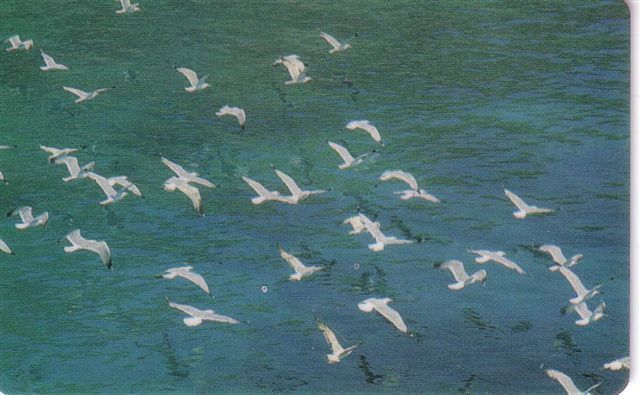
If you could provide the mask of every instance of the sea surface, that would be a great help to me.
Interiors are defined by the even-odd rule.
[[[36,42],[32,51],[0,52],[0,144],[15,146],[0,152],[0,168],[9,184],[0,184],[0,212],[27,205],[50,214],[48,226],[18,231],[14,217],[0,219],[0,236],[16,254],[0,254],[0,390],[5,393],[181,393],[301,391],[307,393],[562,393],[562,387],[544,374],[548,367],[566,372],[582,390],[600,381],[599,394],[614,394],[625,385],[628,373],[602,370],[602,364],[629,354],[629,12],[622,1],[511,2],[503,1],[262,1],[140,0],[141,12],[118,16],[119,3],[108,0],[3,0],[0,4],[0,39],[16,34]],[[607,316],[586,327],[576,326],[576,314],[560,314],[573,292],[562,275],[546,270],[552,260],[534,250],[545,242],[559,245],[567,255],[585,254],[574,270],[588,288],[602,283],[601,294],[589,301],[590,308],[605,300]],[[90,180],[62,181],[67,169],[49,163],[39,145],[77,148],[80,162],[96,161],[96,172],[105,176],[127,175],[142,191],[145,197],[128,196],[113,205],[99,206],[103,192]],[[272,169],[284,170],[306,188],[331,190],[292,206],[278,203],[250,204],[254,193],[240,178],[245,175],[283,193],[287,191]],[[215,189],[200,188],[205,216],[199,216],[183,193],[162,191],[162,183],[173,174],[159,161],[162,155],[219,185]],[[416,240],[414,244],[369,251],[369,235],[350,236],[342,221],[359,211],[380,222],[384,234]],[[87,238],[107,241],[114,256],[111,272],[91,252],[63,253],[65,234],[78,227]],[[451,275],[432,266],[447,259],[462,259],[469,273],[484,268],[488,273],[486,284],[450,291]],[[407,187],[399,181],[379,182],[383,170],[411,171],[422,187],[443,201],[401,200],[393,192]],[[410,330],[404,335],[376,313],[361,313],[356,304],[369,297],[390,297]],[[166,299],[237,318],[239,325],[207,322],[191,329],[182,323],[183,314],[169,307]],[[329,349],[315,323],[316,317],[334,329],[343,345],[360,345],[339,364],[327,364]],[[528,273],[523,276],[495,264],[477,265],[467,249],[502,250]],[[213,299],[186,280],[157,279],[166,269],[188,263],[210,283]],[[286,86],[287,70],[271,65],[279,56],[299,54],[312,82]],[[291,270],[278,255],[278,244],[308,264],[327,267],[298,283],[288,280]],[[554,213],[516,220],[504,187]],[[191,94],[175,66],[188,67],[208,77],[211,88]],[[339,171],[340,157],[326,144],[328,140],[343,144],[355,155],[368,154],[363,164]],[[365,132],[344,129],[349,120],[368,119],[380,129],[385,146],[377,145]],[[248,115],[245,131],[232,119],[213,115],[222,105],[242,106]],[[92,100],[78,105],[62,85],[88,90],[113,88]],[[319,34],[322,30],[351,43],[352,49],[332,55]],[[42,73],[40,48],[71,68],[67,71]]]

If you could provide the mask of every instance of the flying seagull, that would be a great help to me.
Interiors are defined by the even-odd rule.
[[[526,204],[520,197],[516,195],[512,192],[506,189],[504,189],[505,194],[518,209],[518,210],[513,212],[513,216],[518,219],[524,219],[528,215],[540,214],[553,212],[553,209],[541,208]]]
[[[45,225],[48,220],[48,212],[44,212],[44,213],[34,218],[32,211],[32,207],[24,206],[9,212],[7,216],[18,214],[22,221],[22,223],[16,223],[15,226],[18,229],[25,229],[31,227],[35,227],[41,225]]]
[[[564,389],[567,393],[567,395],[590,395],[590,391],[599,386],[602,383],[597,383],[585,391],[582,391],[578,389],[570,377],[563,373],[559,371],[552,369],[547,369],[546,374],[551,378],[559,382]]]
[[[322,38],[329,44],[334,48],[329,51],[330,55],[336,52],[340,52],[345,50],[351,48],[351,45],[348,43],[341,43],[333,37],[325,32],[321,32],[320,37]]]
[[[106,199],[100,202],[100,205],[105,205],[113,203],[122,199],[127,195],[127,191],[124,189],[116,191],[108,179],[96,173],[87,170],[87,177],[95,181],[98,186],[102,189],[106,196]]]
[[[78,151],[77,149],[73,148],[61,148],[63,149],[41,145],[38,147],[44,151],[50,154],[51,154],[48,158],[49,162],[52,163],[58,158],[62,157],[67,155]]]
[[[195,209],[202,215],[204,215],[201,205],[201,196],[199,190],[196,186],[191,185],[187,179],[180,177],[171,177],[166,180],[163,186],[164,190],[172,192],[177,189],[181,192],[185,194],[191,201]]]
[[[194,183],[202,185],[209,188],[213,188],[216,186],[209,181],[203,178],[199,177],[199,174],[195,172],[188,172],[181,166],[163,157],[161,157],[162,162],[179,177],[190,183]]]
[[[621,358],[620,358],[610,362],[603,365],[603,368],[606,369],[613,371],[617,371],[622,369],[626,369],[629,370],[630,368],[630,363],[631,361],[629,356]]]
[[[230,115],[236,117],[238,121],[241,128],[243,129],[245,128],[246,116],[245,112],[242,108],[236,107],[231,107],[224,105],[219,111],[214,114],[220,118],[226,115]]]
[[[312,195],[317,194],[325,193],[327,190],[302,190],[292,178],[284,173],[276,169],[275,171],[277,176],[283,181],[292,194],[291,197],[294,203],[295,204],[304,199]]]
[[[332,349],[332,353],[327,355],[327,359],[329,364],[339,363],[342,359],[351,354],[353,350],[358,346],[356,345],[351,346],[345,349],[339,342],[334,332],[324,323],[318,320],[316,320],[318,328],[322,331],[324,336],[327,343]]]
[[[108,269],[112,269],[112,262],[110,249],[105,241],[88,240],[81,235],[80,229],[76,229],[66,235],[66,239],[73,245],[64,247],[64,251],[67,253],[72,253],[81,250],[87,250],[95,253],[99,255],[102,261],[107,267]]]
[[[351,121],[345,126],[347,130],[352,130],[361,129],[369,133],[372,138],[378,143],[384,146],[379,132],[377,128],[367,120],[358,120],[356,121]]]
[[[595,310],[590,310],[585,302],[581,302],[578,304],[570,304],[569,306],[565,306],[562,310],[563,314],[567,313],[571,311],[575,311],[580,317],[580,319],[575,321],[575,324],[579,326],[586,326],[600,319],[605,316],[604,309],[606,308],[606,304],[602,302],[597,306]]]
[[[358,307],[361,311],[366,312],[370,312],[373,310],[375,310],[381,315],[389,321],[399,330],[404,333],[407,333],[407,328],[402,318],[398,312],[387,305],[393,300],[390,298],[369,298],[358,303]]]
[[[359,214],[360,218],[366,229],[374,239],[377,242],[368,245],[368,248],[373,251],[378,252],[384,250],[385,245],[392,245],[409,244],[414,242],[410,240],[399,239],[395,237],[389,237],[383,234],[380,229],[380,224],[377,222],[373,222],[368,218],[362,214]]]
[[[448,285],[448,288],[452,290],[461,290],[466,286],[478,282],[484,283],[485,279],[486,281],[487,274],[485,270],[480,270],[474,273],[470,277],[466,272],[463,263],[457,260],[450,260],[443,262],[434,264],[434,268],[449,270],[453,275],[456,282]]]
[[[579,304],[591,298],[600,292],[598,290],[602,285],[598,285],[591,289],[586,289],[577,275],[567,267],[560,266],[558,270],[567,280],[574,290],[576,292],[577,296],[569,300],[571,304]]]
[[[291,78],[291,80],[285,82],[286,85],[292,84],[305,83],[311,80],[311,77],[306,76],[305,71],[306,65],[299,59],[298,55],[290,55],[279,58],[271,65],[276,66],[280,64],[287,68]]]
[[[403,191],[394,192],[394,194],[401,194],[400,199],[405,200],[413,198],[419,198],[436,203],[440,202],[440,200],[434,196],[428,193],[423,189],[419,189],[417,182],[412,174],[398,170],[393,171],[386,171],[378,178],[382,181],[387,181],[395,178],[407,183],[411,189]]]
[[[317,271],[325,269],[324,267],[316,266],[305,266],[298,258],[279,247],[279,252],[281,257],[294,269],[295,273],[290,275],[290,281],[300,281],[304,277],[308,276]]]
[[[7,51],[24,50],[28,50],[32,48],[33,46],[33,40],[29,40],[21,41],[19,35],[14,35],[3,41],[6,43],[7,42],[11,43],[11,47],[5,49]]]
[[[210,290],[204,278],[200,274],[192,272],[193,266],[184,266],[182,267],[170,268],[162,275],[160,277],[168,279],[173,279],[177,277],[181,277],[195,284],[207,293],[210,294]]]
[[[107,179],[107,180],[111,186],[119,185],[120,186],[131,192],[135,195],[141,197],[142,193],[138,187],[134,183],[130,182],[127,176],[115,176]]]
[[[139,3],[131,4],[131,0],[119,0],[121,4],[122,8],[121,9],[116,11],[117,14],[134,13],[132,12],[140,11]]]
[[[65,182],[68,182],[74,180],[88,177],[87,170],[92,170],[95,166],[95,162],[90,162],[80,167],[78,163],[78,159],[73,156],[64,156],[56,159],[55,162],[57,164],[65,164],[70,175],[61,179]]]
[[[68,70],[68,67],[55,61],[54,58],[47,54],[42,50],[41,51],[41,55],[45,62],[45,66],[41,66],[40,69],[44,71],[59,70]]]
[[[468,252],[478,255],[475,259],[475,263],[482,264],[493,261],[509,269],[514,270],[520,274],[526,274],[524,270],[518,265],[514,262],[510,260],[505,257],[505,252],[501,251],[475,250],[468,250]]]
[[[180,67],[175,69],[185,76],[190,82],[191,86],[184,88],[188,92],[193,92],[203,90],[209,87],[211,85],[205,82],[209,75],[207,75],[199,79],[197,75],[193,70],[186,68]]]
[[[253,204],[258,205],[266,201],[277,201],[291,204],[295,204],[292,198],[283,196],[277,191],[270,191],[265,188],[262,184],[248,177],[244,176],[241,178],[259,195],[251,199]]]
[[[210,321],[234,324],[238,324],[238,321],[230,317],[218,314],[216,314],[214,310],[200,310],[194,307],[177,303],[169,302],[169,306],[181,311],[190,316],[183,319],[183,321],[187,326],[192,327],[200,325],[204,321]]]
[[[338,153],[344,163],[341,164],[337,167],[340,169],[346,169],[357,165],[363,162],[363,158],[369,154],[364,154],[354,158],[350,153],[345,147],[333,142],[328,141],[328,145]]]
[[[13,251],[10,248],[1,238],[0,240],[0,251],[2,251],[8,254],[14,255]]]
[[[568,268],[573,266],[577,264],[580,259],[584,257],[581,253],[573,256],[569,259],[566,258],[559,247],[554,245],[546,244],[539,247],[539,251],[545,252],[551,256],[556,265],[550,266],[549,269],[551,271],[556,271],[563,266]]]
[[[102,88],[91,92],[87,92],[74,88],[63,86],[63,89],[79,97],[73,102],[78,103],[86,101],[93,99],[101,93],[107,91],[107,88]]]

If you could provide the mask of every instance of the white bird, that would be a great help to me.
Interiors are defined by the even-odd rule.
[[[6,183],[7,183],[7,182],[3,173],[0,170],[0,181]]]
[[[198,188],[190,184],[185,178],[179,177],[171,177],[166,180],[163,186],[164,190],[172,192],[177,189],[181,192],[185,194],[191,201],[195,209],[202,215],[204,215],[201,205],[201,196]]]
[[[285,67],[286,67],[290,75],[291,80],[285,82],[286,85],[300,83],[305,83],[311,80],[311,78],[305,75],[305,64],[301,61],[297,55],[289,55],[279,58],[271,65],[276,66],[281,63]]]
[[[42,50],[41,51],[41,55],[45,62],[45,66],[41,66],[40,69],[44,71],[59,70],[68,70],[68,67],[55,61],[54,58],[47,54]]]
[[[577,304],[571,304],[566,306],[562,309],[562,313],[564,314],[571,311],[575,311],[580,317],[580,319],[575,321],[575,324],[579,326],[586,326],[600,319],[605,315],[604,310],[606,305],[603,301],[597,306],[595,310],[590,310],[586,302],[581,302]]]
[[[80,167],[78,163],[78,159],[73,156],[64,156],[56,159],[55,162],[57,164],[65,164],[70,174],[68,177],[61,178],[64,182],[68,182],[74,180],[88,177],[87,170],[92,170],[95,166],[95,162],[90,162]]]
[[[487,274],[485,270],[480,270],[469,276],[465,270],[463,262],[456,260],[450,260],[443,262],[434,264],[434,268],[437,268],[450,271],[453,275],[456,282],[448,285],[448,288],[452,290],[461,290],[466,286],[478,282],[484,283],[485,279],[486,281]]]
[[[276,169],[275,171],[277,175],[285,184],[291,193],[291,197],[294,203],[295,204],[304,199],[310,196],[315,194],[319,194],[327,192],[326,190],[302,190],[292,178],[284,173]]]
[[[361,129],[369,133],[372,138],[378,143],[384,146],[379,132],[377,128],[367,120],[359,120],[357,121],[351,121],[345,126],[347,130],[352,130]]]
[[[368,248],[373,251],[378,252],[384,250],[385,245],[392,245],[409,244],[414,242],[410,240],[399,239],[395,237],[389,237],[385,235],[381,232],[379,222],[373,222],[363,214],[359,214],[360,218],[366,229],[374,239],[377,242],[368,245]]]
[[[134,13],[132,12],[140,11],[139,3],[131,4],[131,0],[119,0],[121,4],[122,8],[121,9],[116,11],[117,14]]]
[[[104,264],[110,269],[112,268],[112,262],[110,249],[105,241],[88,240],[81,235],[80,229],[76,229],[66,235],[66,239],[73,245],[64,247],[64,251],[67,253],[72,253],[81,250],[86,250],[98,254]]]
[[[600,383],[595,384],[585,391],[582,391],[578,389],[570,377],[563,373],[559,371],[552,369],[547,369],[546,374],[551,378],[559,382],[564,389],[568,395],[590,395],[590,391],[599,386]]]
[[[216,185],[205,179],[200,177],[198,173],[194,172],[188,172],[181,166],[163,157],[161,157],[162,162],[179,177],[190,183],[194,183],[202,185],[209,188],[214,188]]]
[[[341,43],[333,37],[325,32],[321,32],[320,37],[322,38],[329,44],[334,48],[329,51],[330,55],[336,52],[340,52],[345,50],[351,48],[351,45],[348,43]]]
[[[185,76],[190,82],[191,86],[184,88],[188,92],[192,92],[204,90],[211,85],[204,81],[209,77],[209,74],[199,79],[197,75],[193,70],[186,68],[180,67],[175,69]]]
[[[50,154],[51,154],[48,158],[49,162],[52,163],[58,158],[62,157],[67,155],[78,151],[77,149],[73,148],[61,148],[63,149],[41,145],[38,147],[44,151]]]
[[[629,370],[630,366],[631,360],[629,356],[621,358],[620,358],[610,362],[603,365],[603,368],[606,369],[613,371],[617,371],[622,369],[626,369]]]
[[[280,256],[294,269],[295,273],[290,275],[290,281],[300,281],[302,278],[310,275],[317,271],[325,269],[324,267],[316,266],[307,266],[302,263],[298,258],[279,247]]]
[[[291,197],[285,197],[281,195],[278,191],[270,191],[265,188],[262,184],[248,177],[244,176],[242,178],[259,196],[252,198],[251,200],[253,204],[258,205],[266,201],[275,201],[287,203],[292,204],[296,204]]]
[[[141,197],[142,193],[138,187],[134,183],[130,182],[127,176],[114,176],[107,179],[107,180],[111,186],[119,185],[120,186],[131,192],[135,195]]]
[[[102,88],[91,92],[87,92],[74,88],[63,86],[63,89],[79,97],[73,102],[78,103],[90,100],[95,98],[99,94],[108,90],[108,88]]]
[[[362,231],[366,230],[365,224],[359,214],[348,218],[343,221],[343,224],[347,224],[351,225],[353,229],[349,233],[349,235],[354,235],[362,233]],[[372,222],[378,226],[380,226],[380,222]],[[370,221],[367,217],[363,215],[368,220]]]
[[[33,46],[33,40],[29,40],[21,41],[19,35],[14,35],[3,41],[6,43],[7,42],[11,43],[11,47],[5,49],[7,51],[24,50],[28,50],[32,48]]]
[[[583,258],[583,254],[577,254],[573,256],[569,259],[566,258],[559,247],[554,245],[547,244],[539,247],[539,250],[548,254],[551,256],[556,265],[550,266],[549,269],[551,271],[556,271],[563,266],[568,268],[573,266],[577,264],[580,259]]]
[[[328,141],[328,145],[338,153],[344,163],[341,164],[337,167],[340,169],[346,169],[357,165],[363,162],[363,158],[369,154],[364,154],[354,158],[350,153],[345,147],[333,142]]]
[[[366,312],[370,312],[375,309],[376,311],[389,321],[399,330],[404,333],[407,333],[407,327],[399,313],[395,310],[389,307],[387,304],[393,300],[390,298],[369,298],[358,303],[358,307],[361,311]]]
[[[2,251],[8,254],[14,255],[13,251],[10,248],[1,238],[0,240],[0,251]]]
[[[330,364],[338,363],[344,358],[348,356],[359,345],[354,345],[347,348],[346,349],[342,347],[335,334],[326,324],[318,320],[316,320],[318,328],[322,331],[324,336],[327,343],[332,349],[332,353],[326,355],[327,359]]]
[[[22,221],[22,223],[15,224],[15,227],[22,230],[28,228],[46,224],[48,220],[48,212],[44,212],[44,213],[34,218],[32,211],[32,207],[24,206],[25,207],[20,207],[8,213],[8,217],[17,214],[18,214]]]
[[[87,170],[87,177],[95,181],[105,194],[107,198],[99,203],[101,205],[105,205],[113,203],[122,199],[127,195],[127,191],[124,189],[116,191],[108,179],[96,173]]]
[[[518,219],[524,219],[528,215],[548,213],[553,212],[553,209],[542,208],[536,207],[538,206],[529,205],[523,201],[520,197],[516,195],[512,192],[506,189],[503,190],[505,194],[518,209],[518,210],[513,212],[513,216]]]
[[[597,294],[599,294],[598,288],[599,288],[603,285],[598,285],[591,289],[586,289],[577,275],[567,267],[560,266],[558,270],[567,280],[577,294],[575,298],[570,299],[570,304],[579,304],[591,298]]]
[[[218,314],[216,314],[214,310],[200,310],[194,307],[177,303],[169,302],[169,306],[179,310],[190,316],[183,319],[183,321],[187,326],[192,327],[200,325],[204,321],[210,321],[226,323],[233,324],[237,324],[238,321],[230,317]]]
[[[504,266],[509,269],[514,270],[520,274],[526,274],[524,270],[518,265],[514,262],[510,260],[505,257],[505,252],[501,251],[475,250],[468,250],[468,252],[479,255],[479,256],[475,258],[475,262],[479,264],[483,264],[488,262],[493,261]]]
[[[209,288],[204,278],[200,274],[190,271],[194,268],[191,266],[182,266],[184,267],[179,267],[167,269],[165,274],[161,275],[162,278],[173,279],[177,277],[181,277],[195,284],[207,293],[210,294]]]
[[[243,129],[245,128],[246,116],[244,109],[237,107],[231,107],[224,105],[219,111],[214,114],[220,118],[226,115],[230,115],[236,117],[238,121],[241,128]]]
[[[0,150],[3,150],[10,149],[13,147],[11,146],[2,144],[1,146],[0,144]]]
[[[413,198],[419,198],[436,203],[440,202],[440,200],[434,196],[428,193],[423,189],[419,189],[417,182],[412,174],[398,170],[393,171],[386,171],[378,178],[382,181],[387,181],[395,178],[407,183],[411,189],[409,190],[393,192],[396,194],[401,194],[400,199],[405,200]]]

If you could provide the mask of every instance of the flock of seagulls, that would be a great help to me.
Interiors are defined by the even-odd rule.
[[[61,179],[64,183],[84,179],[92,180],[106,196],[99,204],[106,205],[120,201],[130,193],[136,196],[142,196],[140,189],[125,176],[106,177],[94,172],[95,161],[82,165],[73,154],[77,149],[39,146],[46,152],[50,163],[66,166],[69,175]],[[567,259],[558,246],[546,244],[539,247],[540,252],[550,255],[554,263],[548,270],[562,274],[575,293],[564,312],[575,312],[580,318],[574,322],[579,326],[589,325],[604,317],[605,302],[601,301],[592,311],[586,303],[599,293],[600,285],[590,288],[585,287],[579,278],[571,269],[583,256],[578,254]],[[175,174],[164,181],[163,189],[170,192],[178,190],[187,196],[198,213],[204,215],[199,187],[216,188],[212,182],[162,156],[161,162]],[[277,177],[284,183],[290,194],[285,195],[276,190],[272,191],[245,175],[242,180],[259,195],[250,199],[254,205],[270,202],[289,204],[298,204],[311,196],[328,192],[328,190],[306,190],[300,187],[293,178],[278,169],[274,169]],[[380,222],[373,221],[364,214],[359,213],[342,221],[352,227],[348,234],[354,236],[367,232],[375,241],[367,246],[371,250],[378,253],[391,245],[408,245],[415,241],[384,235]],[[482,268],[469,276],[462,261],[453,259],[434,264],[437,269],[448,270],[456,281],[446,286],[451,290],[460,291],[475,283],[485,284],[488,272]],[[85,250],[96,254],[108,269],[113,269],[111,252],[106,242],[87,239],[82,236],[79,228],[65,235],[70,245],[64,247],[64,252],[69,253]],[[407,184],[409,189],[394,192],[402,201],[415,198],[434,203],[442,203],[437,197],[420,188],[414,175],[400,170],[388,170],[378,177],[380,181],[398,180]],[[388,305],[394,300],[388,297],[370,297],[357,304],[358,309],[366,313],[375,311],[402,333],[410,333],[400,313]],[[184,324],[192,328],[208,321],[238,325],[238,320],[218,313],[210,309],[204,310],[167,300],[169,307],[185,313]],[[274,61],[273,66],[283,65],[291,77],[284,84],[303,84],[312,80],[306,73],[306,65],[298,55],[286,55]],[[328,363],[335,364],[351,354],[358,344],[344,348],[328,325],[316,318],[317,327],[322,332],[332,353],[326,355]],[[504,251],[468,250],[474,257],[477,264],[493,262],[521,275],[527,274],[518,264],[507,258]],[[294,255],[278,246],[279,255],[295,272],[288,277],[292,281],[298,282],[328,267],[305,265]],[[157,277],[170,280],[181,278],[194,284],[207,294],[212,295],[206,280],[189,265],[169,269]],[[34,217],[32,207],[18,207],[7,214],[20,216],[21,222],[14,224],[19,230],[46,225],[49,218],[47,211]],[[528,216],[550,213],[554,210],[530,205],[511,191],[504,189],[505,196],[518,208],[512,215],[517,219],[524,219]],[[337,166],[341,170],[347,170],[362,163],[369,154],[367,153],[354,157],[344,146],[328,141],[328,145],[340,156],[342,163]],[[200,77],[192,69],[177,67],[177,71],[186,77],[190,85],[183,89],[190,93],[201,91],[211,86],[206,80],[208,76]],[[369,120],[353,120],[345,125],[346,130],[363,130],[380,146],[385,147],[379,130]],[[594,385],[586,391],[580,391],[568,376],[556,370],[548,369],[545,374],[559,382],[568,394],[587,393],[600,384]],[[245,128],[246,116],[244,109],[225,105],[214,114],[219,117],[234,116],[241,128]],[[88,92],[63,85],[64,90],[78,96],[74,103],[81,103],[95,98],[109,89],[104,88]],[[11,45],[6,51],[30,50],[33,46],[33,40],[22,41],[17,34],[4,40]],[[45,65],[39,68],[44,71],[62,71],[70,69],[41,50]],[[346,42],[342,43],[322,31],[319,36],[332,46],[331,54],[345,51],[352,46]],[[611,370],[629,369],[630,361],[629,356],[604,364],[603,368]],[[126,14],[140,11],[139,3],[133,4],[128,0],[120,0],[121,8],[115,13]],[[7,244],[0,239],[0,252],[15,254]],[[5,176],[0,172],[0,181],[6,182]]]

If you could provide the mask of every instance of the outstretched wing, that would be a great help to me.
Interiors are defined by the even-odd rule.
[[[559,246],[552,245],[546,244],[548,245],[543,245],[539,247],[540,251],[548,253],[552,257],[553,261],[559,265],[563,265],[567,260],[561,250]]]
[[[266,189],[263,185],[256,181],[249,178],[250,177],[243,176],[242,179],[257,193],[262,196],[269,195],[267,194],[273,193],[272,192]]]
[[[63,86],[63,89],[79,97],[80,98],[84,98],[88,96],[90,94],[86,92],[75,88],[74,88]]]
[[[285,183],[287,187],[294,196],[303,194],[303,192],[292,178],[284,173],[276,169],[275,171],[278,177]]]
[[[568,394],[582,394],[583,392],[578,389],[575,385],[571,378],[565,374],[559,371],[553,369],[549,369],[545,371],[549,377],[558,381]]]
[[[305,266],[298,258],[282,249],[283,248],[279,248],[279,251],[281,256],[296,272],[300,272],[304,270]]]
[[[355,161],[355,159],[345,147],[330,141],[328,143],[330,147],[336,151],[345,163],[350,163],[354,161]]]
[[[81,168],[79,166],[77,158],[73,156],[63,156],[65,157],[57,158],[55,161],[56,164],[65,164],[69,173],[73,175],[79,174],[81,172]]]
[[[55,65],[56,63],[54,59],[43,51],[41,49],[41,55],[46,64],[46,65],[51,66]]]
[[[163,157],[161,157],[162,162],[170,169],[179,177],[188,178],[190,175],[183,167]]]
[[[465,272],[464,266],[462,262],[457,260],[450,260],[437,264],[433,266],[437,268],[449,270],[453,275],[456,281],[465,281],[471,277]]]
[[[584,286],[581,281],[574,272],[564,266],[560,266],[559,271],[567,280],[570,284],[574,290],[579,296],[587,293],[588,291]]]
[[[197,316],[201,315],[202,312],[198,309],[191,306],[176,303],[170,302],[169,301],[169,306],[173,308],[177,309],[191,316]]]
[[[179,273],[179,277],[180,276],[192,282],[197,285],[207,293],[210,293],[209,288],[205,280],[200,274],[190,271],[183,271]]]
[[[525,210],[529,208],[529,204],[528,206],[520,197],[516,195],[512,192],[506,189],[503,190],[505,194],[509,199],[517,208],[521,210]]]
[[[334,49],[338,50],[343,46],[340,42],[330,35],[324,32],[320,32],[320,37],[322,38],[334,48]]]
[[[405,171],[396,170],[394,171],[386,171],[380,176],[379,180],[386,181],[392,179],[398,179],[408,184],[412,190],[417,191],[418,189],[418,185],[416,179],[409,173],[403,172]]]
[[[185,68],[179,67],[181,68],[176,68],[176,70],[185,76],[189,81],[192,86],[196,86],[199,80],[196,73],[192,70],[187,68]]]
[[[327,325],[320,321],[317,321],[318,328],[322,331],[324,336],[327,343],[332,349],[332,353],[340,353],[343,349],[337,338],[335,334]]]
[[[117,194],[115,190],[106,178],[96,173],[95,173],[88,171],[87,174],[90,179],[94,180],[107,196],[113,196]]]
[[[374,307],[382,316],[388,320],[397,328],[401,331],[405,333],[407,332],[407,327],[399,313],[395,310],[391,308],[386,304],[375,303]]]

